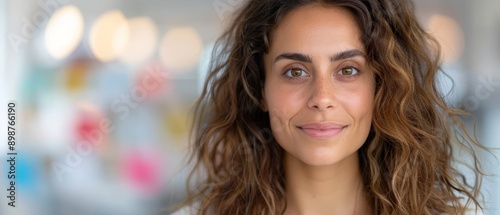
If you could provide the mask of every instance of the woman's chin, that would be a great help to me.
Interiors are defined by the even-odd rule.
[[[333,151],[329,151],[321,150],[323,151],[319,151],[307,153],[302,153],[294,155],[287,153],[288,154],[294,158],[292,159],[299,161],[304,164],[313,167],[331,166],[339,163],[345,159],[346,158],[352,155],[353,154],[340,154],[337,152]]]

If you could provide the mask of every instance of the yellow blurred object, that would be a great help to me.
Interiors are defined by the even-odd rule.
[[[125,17],[121,12],[117,10],[113,10],[105,13],[99,17],[92,27],[90,31],[90,47],[95,57],[100,60],[104,62],[110,61],[114,59],[125,49],[128,42],[130,32],[129,31],[129,27],[127,21]]]
[[[164,122],[165,130],[168,132],[169,136],[180,139],[181,138],[186,137],[188,133],[190,128],[190,124],[188,118],[188,112],[179,110],[170,110],[165,112],[164,118]],[[189,110],[189,108],[186,109]]]
[[[89,67],[90,66],[86,63],[81,61],[76,61],[71,63],[68,67],[65,72],[65,83],[68,90],[69,91],[77,91],[85,89]]]

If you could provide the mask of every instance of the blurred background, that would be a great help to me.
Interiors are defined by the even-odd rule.
[[[0,0],[0,92],[1,128],[5,130],[0,133],[0,214],[13,215],[106,215],[171,214],[167,208],[183,199],[186,170],[184,162],[193,105],[200,92],[207,68],[209,54],[229,15],[243,0],[109,0],[97,1],[75,0]],[[452,104],[472,112],[477,119],[478,138],[488,147],[500,147],[500,0],[418,0],[416,4],[418,17],[424,26],[437,37],[443,48],[444,69],[454,81],[454,89],[450,79],[444,76],[440,78],[440,87]],[[8,206],[8,173],[7,118],[7,103],[15,100],[17,109],[16,208]],[[500,214],[499,162],[491,154],[482,153],[480,157],[485,163],[486,172],[492,174],[485,179],[483,188],[487,209],[484,214]]]

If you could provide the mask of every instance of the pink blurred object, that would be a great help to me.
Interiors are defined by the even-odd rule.
[[[170,92],[170,78],[171,80],[170,74],[158,61],[153,61],[141,67],[140,68],[135,78],[135,86],[141,88],[141,90],[147,94],[145,98],[149,100],[153,100],[156,98],[160,97],[165,93]]]
[[[161,176],[160,169],[161,168],[160,161],[161,160],[158,154],[154,152],[150,151],[134,151],[126,154],[122,159],[122,169],[124,174],[126,178],[135,188],[148,193],[153,194],[158,193],[161,180]]]
[[[99,109],[99,108],[92,104],[87,102],[78,102],[77,106],[79,110],[78,112],[79,116],[77,117],[76,126],[76,139],[78,143],[91,144],[95,146],[99,146],[106,142],[108,134],[111,132],[112,123],[107,119]]]
[[[93,132],[93,130],[98,130],[99,128],[99,122],[98,120],[91,117],[81,116],[77,123],[77,127],[78,139],[81,140],[89,140],[87,136],[85,134]]]

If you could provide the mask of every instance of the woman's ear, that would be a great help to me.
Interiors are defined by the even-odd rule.
[[[262,88],[261,92],[262,96],[262,100],[260,102],[261,105],[260,106],[262,111],[264,112],[268,112],[268,108],[266,99],[264,91],[264,88]]]
[[[268,110],[267,105],[265,100],[263,99],[261,102],[261,110],[264,112],[268,112]]]

